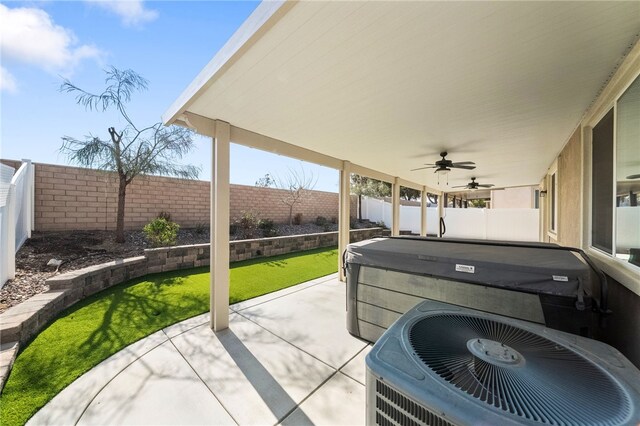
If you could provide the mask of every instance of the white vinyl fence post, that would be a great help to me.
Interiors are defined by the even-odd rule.
[[[10,184],[8,195],[7,209],[8,217],[7,238],[6,245],[7,251],[6,256],[8,257],[7,268],[7,278],[11,279],[15,278],[15,253],[16,249],[15,238],[15,226],[17,203],[15,202],[16,198],[16,188],[15,184]]]
[[[27,197],[25,195],[25,214],[28,214],[28,218],[25,221],[25,225],[27,228],[27,237],[31,239],[31,234],[35,227],[35,167],[31,160],[27,159],[22,159],[22,162],[28,163],[27,177],[27,181],[26,185],[28,189]]]

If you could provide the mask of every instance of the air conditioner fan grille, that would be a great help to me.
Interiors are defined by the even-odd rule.
[[[423,318],[412,325],[409,330],[409,340],[417,357],[421,359],[425,366],[450,384],[488,405],[526,419],[546,424],[569,424],[612,425],[623,424],[630,414],[630,403],[626,395],[607,373],[577,353],[544,337],[514,326],[486,318],[459,314],[440,314]]]

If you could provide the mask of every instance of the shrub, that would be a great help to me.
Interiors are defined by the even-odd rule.
[[[315,221],[316,226],[320,226],[324,227],[329,223],[328,219],[323,216],[318,216]]]
[[[258,228],[259,221],[258,217],[256,213],[251,211],[242,212],[242,215],[239,220],[236,221],[237,231],[243,239],[251,239],[256,237]]]
[[[294,215],[293,220],[293,224],[296,225],[301,225],[302,223],[303,215],[302,213],[298,213]]]
[[[157,218],[160,219],[164,219],[169,222],[171,222],[171,215],[169,212],[165,211],[162,211],[158,213]]]
[[[387,227],[385,223],[383,222],[385,221],[380,221],[376,223],[376,226],[379,227],[386,229]]]
[[[350,229],[357,229],[358,220],[354,217],[350,217],[350,222],[349,220],[350,225]]]
[[[156,218],[143,227],[143,231],[147,239],[155,247],[163,246],[176,245],[177,233],[179,229],[179,225],[171,221],[164,218]]]
[[[258,223],[258,228],[262,230],[264,238],[265,237],[274,237],[278,235],[277,230],[275,226],[273,221],[269,219],[261,219]]]
[[[200,222],[198,224],[197,222],[194,229],[196,234],[201,235],[205,234],[208,229],[208,225],[206,223]]]
[[[337,217],[334,216],[333,218],[332,216],[330,220],[332,224],[337,224],[338,222],[338,221]]]

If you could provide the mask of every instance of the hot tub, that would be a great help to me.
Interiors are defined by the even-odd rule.
[[[352,335],[374,343],[389,326],[403,314],[426,298],[541,324],[554,329],[591,337],[597,334],[598,315],[594,312],[599,302],[593,298],[594,285],[599,291],[598,276],[580,256],[553,244],[537,243],[515,243],[487,241],[408,237],[376,238],[349,245],[344,255],[347,284],[347,329]]]

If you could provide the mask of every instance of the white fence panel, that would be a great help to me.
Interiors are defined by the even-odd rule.
[[[12,268],[14,255],[13,243],[14,239],[9,237],[9,195],[11,188],[11,182],[15,169],[4,164],[0,164],[0,289],[6,281],[6,280],[13,276]]]
[[[506,209],[444,208],[444,215],[446,230],[445,237],[480,239],[522,241],[538,241],[539,217],[539,209]],[[376,222],[382,221],[389,227],[392,223],[392,210],[391,203],[378,199],[363,197],[363,218]],[[413,233],[420,234],[420,206],[400,206],[400,230],[409,230]],[[427,212],[427,233],[432,235],[438,233],[439,225],[436,207],[428,207]]]
[[[527,241],[539,241],[539,209],[513,209],[487,209],[487,223],[486,225],[487,239],[496,240]]]
[[[445,236],[453,238],[487,239],[486,226],[486,216],[485,209],[479,209],[449,208],[445,208],[444,217],[446,228]]]
[[[0,269],[0,289],[8,279],[12,279],[15,275],[15,254],[31,235],[34,219],[34,171],[33,166],[29,160],[23,160],[21,167],[13,175],[9,183],[5,182],[10,174],[6,166],[2,167],[0,189],[0,246],[1,250]]]
[[[404,206],[400,205],[400,230],[409,230],[413,233],[420,234],[420,207],[414,206]]]
[[[616,218],[617,224],[616,245],[618,251],[628,251],[630,248],[637,247],[640,241],[640,207],[635,206],[616,207]]]

